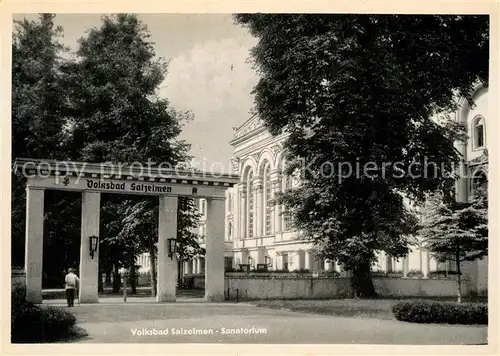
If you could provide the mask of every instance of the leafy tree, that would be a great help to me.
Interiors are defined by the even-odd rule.
[[[146,28],[135,15],[123,14],[102,17],[102,27],[91,29],[86,37],[81,39],[75,60],[63,62],[56,55],[62,48],[56,40],[62,29],[53,26],[54,15],[40,15],[40,23],[25,21],[19,24],[13,43],[13,156],[20,157],[66,159],[79,161],[124,163],[139,162],[153,166],[161,162],[173,165],[187,159],[188,144],[177,138],[184,123],[191,119],[191,114],[172,109],[167,100],[158,97],[157,90],[164,79],[167,67],[163,59],[157,59]],[[81,195],[55,191],[46,194],[45,250],[43,260],[52,261],[53,271],[43,270],[57,278],[64,267],[78,265],[80,233]],[[107,270],[114,269],[115,277],[120,266],[129,265],[131,256],[143,249],[148,241],[139,240],[146,235],[126,235],[136,228],[122,225],[127,213],[134,214],[134,205],[142,203],[143,197],[124,197],[102,194],[101,269]],[[22,264],[24,233],[24,182],[13,182],[13,263]],[[154,208],[149,202],[147,215],[143,205],[135,207],[146,214],[141,218],[147,219]]]
[[[124,264],[127,268],[129,273],[128,278],[131,288],[131,293],[136,294],[136,255],[143,250],[143,245],[144,237],[142,234],[144,230],[140,228],[143,223],[148,221],[144,219],[139,221],[138,210],[133,208],[137,205],[128,200],[124,200],[119,204],[120,215],[124,217],[121,221],[123,227],[115,237],[107,240],[110,245],[119,249],[121,248],[124,254],[125,259]],[[154,229],[154,225],[150,225],[146,228]],[[112,203],[108,205],[114,205]]]
[[[44,288],[60,288],[64,286],[64,276],[69,268],[76,268],[78,271],[78,262],[80,258],[81,222],[81,194],[73,192],[53,191],[46,191],[44,204],[45,208],[43,258],[43,284]]]
[[[105,227],[106,234],[101,242],[106,246],[117,249],[124,248],[125,251],[132,251],[132,254],[145,252],[149,252],[151,267],[151,290],[152,296],[156,296],[157,279],[156,266],[158,226],[158,197],[152,197],[132,205],[127,200],[118,210],[111,219],[105,219],[109,223]],[[179,271],[181,271],[182,262],[189,260],[196,256],[204,255],[204,250],[199,245],[199,237],[196,231],[200,217],[193,198],[185,197],[179,197],[178,204],[177,237],[177,258],[179,262]],[[127,265],[130,271],[131,265],[130,260]],[[134,291],[133,277],[132,275],[132,288]]]
[[[61,85],[61,75],[60,68],[62,61],[59,54],[67,49],[59,43],[59,39],[62,34],[62,28],[53,24],[55,14],[39,14],[39,21],[15,21],[15,30],[13,34],[12,49],[13,56],[12,69],[12,157],[56,159],[63,157],[63,151],[60,147],[63,122],[62,114],[66,98],[64,89]]]
[[[460,304],[462,298],[461,285],[461,262],[476,260],[488,255],[488,213],[487,192],[481,189],[477,191],[472,202],[465,203],[459,202],[445,203],[441,194],[434,194],[428,201],[423,220],[421,233],[424,243],[437,259],[442,260],[450,259],[455,262],[457,270],[457,300]]]
[[[201,216],[195,203],[195,199],[188,197],[179,197],[178,202],[177,233],[177,252],[179,280],[181,279],[183,262],[188,261],[198,256],[205,256],[205,250],[199,244],[199,236],[196,229],[198,227]]]
[[[54,14],[39,14],[37,21],[14,21],[14,28],[12,44],[12,158],[36,158],[61,159],[65,157],[63,115],[67,100],[66,89],[61,85],[62,77],[60,68],[63,63],[60,55],[67,50],[59,41],[63,28],[54,25]],[[11,201],[12,213],[12,265],[24,266],[25,214],[25,181],[25,177],[12,173],[12,197]],[[61,263],[60,267],[45,265],[46,275],[52,275],[56,278],[60,278],[59,273],[49,268],[63,268],[64,262],[53,257],[65,255],[68,242],[68,234],[72,237],[71,227],[60,223],[58,232],[54,230],[55,220],[53,209],[54,205],[46,203],[45,224],[46,232],[44,260],[53,260]],[[46,201],[50,202],[59,193],[46,191]],[[68,206],[61,206],[62,211]]]
[[[156,59],[153,45],[150,41],[147,29],[134,14],[119,14],[114,16],[103,16],[101,28],[92,28],[86,37],[80,39],[77,60],[64,67],[65,77],[70,93],[71,105],[68,111],[70,131],[69,151],[75,160],[95,162],[114,162],[127,163],[138,162],[153,167],[161,162],[173,166],[188,159],[187,152],[189,145],[178,138],[184,123],[191,119],[190,113],[179,112],[171,108],[167,100],[158,97],[157,91],[166,74],[167,64],[161,59]],[[158,202],[156,198],[109,196],[103,198],[102,208],[109,213],[102,216],[103,236],[102,242],[117,261],[113,262],[116,273],[118,265],[129,266],[131,284],[134,292],[135,255],[148,250],[154,262],[157,233]],[[152,273],[152,294],[156,293],[155,273]],[[107,218],[119,221],[118,225]]]
[[[403,196],[421,204],[428,192],[450,190],[454,182],[454,166],[459,160],[453,141],[463,138],[463,132],[449,120],[440,126],[429,118],[436,114],[449,112],[455,109],[457,94],[470,98],[471,89],[479,80],[487,84],[489,51],[488,16],[433,15],[417,16],[398,15],[268,14],[237,14],[234,18],[260,40],[251,53],[261,78],[254,89],[256,110],[272,134],[288,134],[285,142],[289,163],[286,173],[300,172],[301,186],[285,193],[280,200],[292,214],[295,225],[322,248],[325,258],[336,259],[347,269],[353,272],[352,281],[356,297],[371,297],[376,295],[371,278],[370,267],[375,258],[374,250],[383,250],[395,257],[402,257],[408,253],[408,237],[415,233],[416,218],[404,202]]]
[[[120,290],[121,282],[119,271],[120,267],[128,267],[127,244],[122,242],[119,238],[121,232],[123,228],[123,222],[125,218],[126,207],[123,201],[112,204],[104,204],[101,208],[100,231],[100,245],[99,249],[100,267],[100,271],[106,272],[108,282],[112,273],[113,279],[112,291],[117,292]]]
[[[124,249],[127,253],[127,266],[130,272],[130,278],[133,294],[135,291],[135,269],[131,267],[135,265],[135,258],[137,253],[148,251],[151,257],[151,294],[156,297],[156,265],[155,261],[156,251],[156,244],[158,232],[158,199],[155,197],[149,197],[137,203],[129,201],[123,203],[120,216],[118,220],[120,225],[117,233],[110,234],[103,242]]]
[[[76,53],[78,60],[65,67],[72,102],[71,115],[71,150],[73,158],[91,162],[113,162],[130,163],[135,162],[157,164],[161,162],[173,165],[185,160],[189,144],[177,139],[183,124],[192,117],[187,113],[177,112],[169,106],[168,101],[157,96],[157,90],[164,79],[167,69],[166,63],[161,59],[156,59],[153,44],[148,40],[149,36],[146,28],[135,15],[120,14],[115,16],[103,16],[101,28],[92,28],[86,37],[79,40],[80,46]]]

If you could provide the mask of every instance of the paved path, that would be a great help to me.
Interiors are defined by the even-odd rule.
[[[162,304],[147,303],[144,298],[136,298],[125,304],[119,303],[119,299],[107,299],[96,305],[82,305],[69,309],[76,316],[79,325],[88,331],[89,336],[79,341],[81,343],[300,343],[355,344],[415,344],[419,345],[432,344],[485,344],[487,339],[487,327],[481,326],[423,325],[400,322],[395,320],[381,320],[373,318],[351,318],[309,314],[255,307],[247,304],[223,303],[208,303],[193,299],[188,301]],[[242,328],[248,329],[246,334],[225,334],[228,330],[236,332]],[[54,305],[64,305],[62,300],[49,302]],[[164,335],[148,335],[155,331]]]

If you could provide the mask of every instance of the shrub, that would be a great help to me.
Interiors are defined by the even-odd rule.
[[[408,270],[407,277],[423,277],[423,273],[419,270],[410,270],[409,272]]]
[[[447,276],[453,276],[457,275],[457,272],[455,271],[450,271],[440,270],[436,270],[438,271],[433,271],[429,272],[429,277],[442,278],[446,277]]]
[[[488,325],[488,308],[486,304],[473,304],[465,303],[463,304],[447,302],[415,301],[406,301],[395,304],[392,308],[392,311],[397,320],[418,323],[435,323],[458,324],[475,324]]]
[[[42,308],[34,305],[25,300],[25,291],[21,288],[15,288],[12,293],[11,326],[11,343],[29,343],[48,342],[55,341],[66,338],[73,334],[74,329],[76,322],[76,318],[71,314],[63,310],[52,307]]]
[[[398,278],[403,277],[404,274],[403,271],[372,271],[371,273],[372,277],[390,277],[394,278],[394,277]]]
[[[309,269],[296,269],[291,272],[294,273],[306,274],[310,273]]]
[[[340,272],[333,270],[329,270],[331,271],[327,271],[326,275],[329,277],[335,277],[337,278],[341,276]]]

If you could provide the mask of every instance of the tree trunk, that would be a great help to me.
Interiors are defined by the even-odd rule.
[[[129,284],[131,288],[131,294],[136,294],[137,290],[136,289],[136,274],[135,261],[135,257],[134,253],[130,250],[128,258],[129,270]]]
[[[371,273],[370,262],[364,262],[357,265],[353,270],[353,274],[351,278],[351,282],[354,294],[354,298],[361,298],[366,299],[373,298],[377,297],[373,283]]]
[[[105,284],[106,286],[110,286],[111,284],[111,278],[112,270],[108,268],[107,269],[105,273]]]
[[[98,292],[102,292],[104,291],[102,277],[102,271],[100,267],[99,266],[98,273]]]
[[[115,293],[116,293],[120,291],[121,283],[121,278],[119,272],[119,267],[118,263],[114,263],[113,283],[113,285],[112,291]]]
[[[457,272],[457,302],[460,303],[462,302],[461,280],[461,276],[460,259],[460,251],[459,247],[457,247],[456,252],[456,257],[455,255],[456,260]]]
[[[183,262],[179,260],[178,261],[178,270],[177,281],[178,285],[181,285],[182,281],[183,270],[182,272]]]
[[[157,288],[156,267],[156,262],[155,249],[153,243],[151,242],[149,247],[150,261],[150,267],[151,289],[151,293],[152,297],[156,297],[157,293]]]

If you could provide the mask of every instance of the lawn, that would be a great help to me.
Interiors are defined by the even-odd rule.
[[[285,309],[298,312],[346,317],[373,318],[389,320],[395,320],[391,310],[393,305],[403,299],[333,299],[331,300],[260,300],[249,302],[252,304],[261,307],[276,309]],[[425,300],[453,301],[453,298],[425,298]],[[480,300],[471,300],[468,302],[473,302],[488,303],[484,299]],[[412,298],[415,299],[423,300],[424,298]]]

